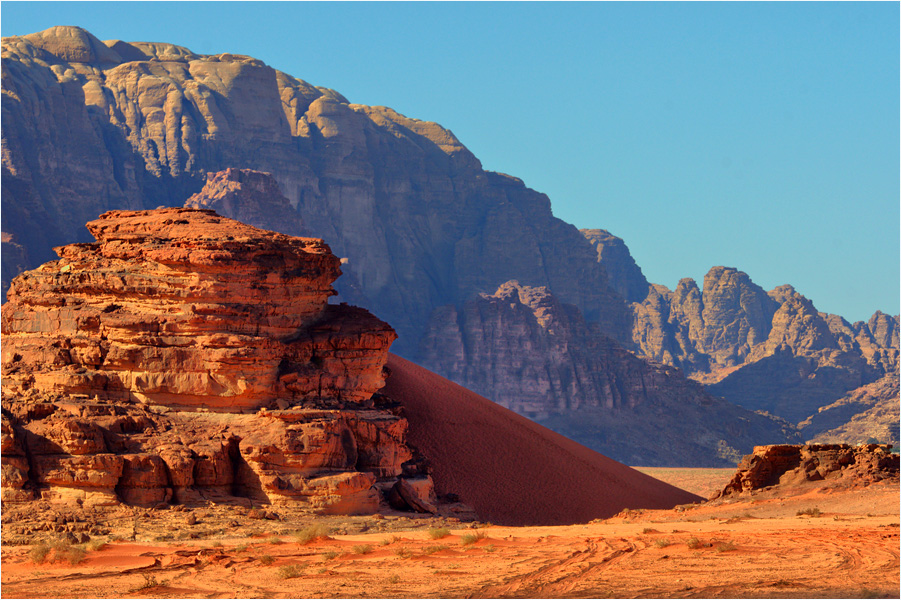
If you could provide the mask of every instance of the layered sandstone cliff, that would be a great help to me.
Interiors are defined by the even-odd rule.
[[[5,501],[43,499],[99,504],[122,502],[144,505],[212,499],[260,503],[293,502],[323,512],[371,512],[378,508],[383,492],[395,485],[414,455],[405,442],[407,423],[386,400],[372,396],[383,384],[388,348],[396,336],[391,327],[360,308],[327,304],[340,271],[338,260],[321,240],[298,238],[260,230],[220,216],[211,210],[162,209],[153,211],[110,211],[87,225],[96,242],[58,247],[59,259],[15,278],[2,311],[3,425],[3,496]]]
[[[711,466],[730,465],[762,439],[782,443],[799,441],[788,424],[741,409],[708,395],[700,384],[686,379],[675,368],[643,361],[585,321],[576,307],[559,302],[547,289],[506,282],[493,295],[483,294],[459,310],[452,306],[437,311],[422,345],[423,364],[476,392],[491,395],[496,402],[614,458],[632,464],[676,466],[682,464]]]

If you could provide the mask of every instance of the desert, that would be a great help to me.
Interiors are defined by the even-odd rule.
[[[897,72],[898,5],[423,3],[154,3],[116,6],[76,2],[43,12],[31,3],[4,3],[2,50],[2,178],[0,578],[2,598],[897,598],[901,593],[901,454],[897,228],[897,93],[884,74]]]

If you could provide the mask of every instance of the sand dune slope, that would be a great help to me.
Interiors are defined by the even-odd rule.
[[[703,500],[697,496],[654,479],[570,440],[396,355],[390,355],[388,366],[392,370],[383,393],[404,404],[410,425],[408,440],[428,457],[438,493],[457,493],[462,501],[474,507],[481,517],[497,524],[512,525],[557,525],[578,523],[612,516],[624,508],[670,508],[676,505]]]

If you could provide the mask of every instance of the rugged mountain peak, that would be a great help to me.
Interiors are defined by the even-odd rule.
[[[580,231],[597,251],[599,261],[606,271],[610,286],[618,293],[629,302],[640,302],[644,300],[648,293],[649,284],[638,265],[634,261],[628,248],[622,239],[603,229],[581,229]]]
[[[302,231],[302,223],[298,214],[287,198],[283,195],[276,180],[270,174],[248,169],[230,168],[224,171],[207,174],[207,179],[203,189],[189,198],[185,203],[186,208],[210,209],[226,217],[260,228],[290,235],[299,235]]]

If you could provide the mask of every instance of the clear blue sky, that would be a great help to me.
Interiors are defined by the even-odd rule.
[[[55,25],[80,25],[102,39],[175,42],[202,54],[228,52],[251,55],[312,84],[334,88],[356,103],[390,106],[411,117],[437,121],[454,132],[490,169],[513,174],[551,198],[555,215],[580,227],[605,228],[624,239],[649,280],[672,288],[682,276],[701,280],[711,265],[737,266],[766,289],[790,282],[821,310],[840,314],[852,321],[866,319],[877,309],[897,315],[901,283],[899,257],[899,3],[881,3],[301,3],[37,3],[4,1],[0,10],[2,36],[26,34]]]

